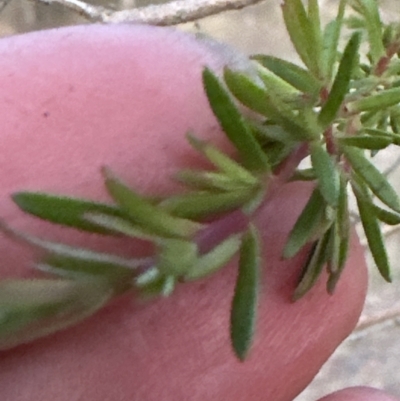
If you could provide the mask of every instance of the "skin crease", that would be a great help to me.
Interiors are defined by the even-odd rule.
[[[229,309],[235,277],[236,260],[213,278],[183,286],[169,299],[142,304],[125,297],[117,301],[84,323],[36,342],[2,353],[0,359],[0,386],[3,400],[112,401],[138,400],[155,401],[220,401],[290,401],[307,385],[333,351],[355,326],[364,301],[367,279],[361,247],[354,238],[349,265],[333,297],[326,294],[323,279],[305,298],[294,304],[289,301],[306,254],[289,261],[282,261],[280,257],[285,238],[310,194],[310,186],[291,184],[281,189],[257,216],[265,259],[257,333],[254,347],[246,364],[239,363],[232,354],[229,342]],[[23,189],[48,191],[109,201],[98,169],[105,163],[129,184],[146,193],[171,193],[179,188],[169,178],[178,168],[203,166],[204,162],[186,143],[183,135],[189,130],[231,152],[209,108],[201,86],[200,75],[204,64],[217,69],[225,62],[204,45],[196,43],[192,37],[168,29],[139,26],[82,26],[19,36],[0,40],[0,116],[2,122],[0,172],[1,191],[0,204],[1,216],[12,226],[41,236],[129,255],[146,254],[149,250],[147,244],[130,242],[77,233],[73,230],[59,229],[24,215],[12,204],[7,194]],[[1,277],[30,276],[33,252],[1,236],[0,241]],[[364,388],[347,390],[327,397],[325,401],[388,401],[393,399],[374,390]]]

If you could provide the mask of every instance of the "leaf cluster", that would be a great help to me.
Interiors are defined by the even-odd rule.
[[[222,77],[205,67],[201,78],[211,108],[226,136],[236,149],[236,157],[230,157],[213,145],[189,133],[186,140],[213,166],[208,170],[183,169],[174,176],[185,188],[184,192],[163,198],[141,195],[125,183],[108,168],[102,168],[105,186],[114,203],[109,204],[39,192],[20,192],[12,195],[14,202],[25,212],[53,223],[103,235],[123,236],[153,242],[155,252],[145,258],[133,259],[55,243],[17,232],[3,223],[1,229],[16,238],[45,251],[45,257],[36,264],[37,268],[50,274],[52,278],[27,281],[10,280],[0,284],[0,346],[6,348],[67,326],[93,313],[113,298],[127,292],[133,292],[143,297],[170,296],[178,285],[209,276],[223,267],[238,253],[239,265],[231,312],[231,338],[234,351],[239,359],[244,360],[251,347],[255,330],[261,267],[264,263],[256,219],[258,210],[266,204],[272,190],[290,180],[310,180],[315,184],[312,194],[292,229],[282,252],[283,258],[291,258],[307,247],[309,255],[293,294],[293,300],[301,299],[315,284],[324,270],[328,272],[327,291],[332,294],[346,265],[350,239],[349,189],[355,194],[362,224],[377,267],[387,281],[391,280],[390,267],[381,231],[381,224],[400,224],[400,199],[385,177],[374,165],[370,158],[388,146],[400,146],[400,24],[383,25],[375,0],[340,0],[336,18],[325,26],[321,25],[318,1],[285,0],[282,6],[284,21],[292,43],[302,62],[302,66],[268,55],[253,55],[249,61],[252,73],[225,67]],[[342,47],[342,29],[346,23],[351,31],[349,41]],[[297,166],[306,155],[310,157],[311,167],[303,170]],[[210,244],[208,233],[229,232]],[[358,53],[364,40],[369,47],[365,58]],[[15,290],[20,296],[9,295]]]

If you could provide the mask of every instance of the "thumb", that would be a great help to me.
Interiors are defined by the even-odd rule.
[[[299,184],[285,186],[260,214],[258,221],[263,243],[265,280],[260,298],[259,323],[255,346],[249,360],[243,365],[233,357],[229,342],[229,311],[236,272],[234,263],[211,279],[183,286],[170,298],[141,306],[124,297],[81,325],[29,345],[5,353],[0,360],[0,385],[4,398],[15,401],[30,400],[144,400],[148,401],[261,400],[289,401],[306,386],[335,348],[353,329],[363,304],[366,285],[366,271],[361,248],[354,239],[348,266],[334,296],[327,296],[323,281],[307,297],[293,305],[290,299],[305,258],[304,254],[291,261],[281,261],[281,250],[288,233],[310,193],[310,187]],[[198,167],[203,163],[187,145],[183,135],[189,130],[225,149],[230,148],[208,106],[201,84],[201,72],[205,63],[216,69],[223,61],[189,36],[165,29],[136,26],[83,26],[36,33],[0,41],[0,98],[2,123],[0,171],[2,195],[23,189],[48,191],[102,200],[107,199],[98,170],[103,163],[109,165],[131,185],[144,193],[167,194],[178,189],[168,178],[180,167]],[[143,245],[78,234],[71,230],[61,230],[21,214],[7,197],[0,197],[0,210],[7,222],[25,231],[78,245],[130,255],[146,251]],[[0,242],[3,276],[23,274],[32,261],[33,255],[3,238]]]

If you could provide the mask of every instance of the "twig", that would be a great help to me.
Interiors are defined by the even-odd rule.
[[[400,307],[395,308],[376,313],[372,315],[361,318],[357,326],[356,327],[355,332],[363,331],[377,325],[382,324],[389,321],[395,321],[400,318]]]
[[[117,11],[102,7],[92,5],[80,0],[36,0],[39,2],[47,4],[59,4],[76,12],[87,19],[92,22],[113,23],[130,23],[134,22],[162,26],[170,26],[193,21],[225,11],[242,9],[248,6],[256,4],[265,0],[178,0],[159,5],[154,5],[133,9]]]

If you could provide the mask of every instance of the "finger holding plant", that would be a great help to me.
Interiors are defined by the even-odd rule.
[[[296,180],[311,180],[316,184],[310,198],[290,233],[282,253],[283,258],[293,258],[305,247],[311,249],[292,300],[298,300],[311,290],[326,266],[328,272],[327,291],[333,293],[347,260],[350,236],[348,193],[351,187],[356,197],[362,223],[377,267],[387,281],[391,280],[390,268],[380,229],[380,221],[391,224],[400,224],[400,202],[395,190],[368,158],[389,145],[400,145],[400,116],[399,63],[400,29],[397,24],[385,25],[380,20],[376,2],[367,0],[340,1],[337,18],[325,27],[321,27],[317,0],[309,0],[306,8],[300,0],[286,0],[282,7],[286,28],[304,67],[266,55],[254,55],[248,65],[256,75],[227,66],[221,78],[209,68],[203,70],[203,86],[213,112],[237,154],[229,156],[212,143],[196,138],[196,132],[188,133],[187,139],[193,149],[211,164],[211,169],[182,169],[174,177],[186,190],[168,197],[152,197],[137,193],[112,172],[112,165],[101,168],[105,187],[114,202],[110,204],[40,192],[21,191],[12,195],[14,202],[25,212],[53,223],[89,232],[149,241],[154,245],[154,254],[145,257],[131,258],[74,247],[42,239],[17,231],[2,222],[2,230],[15,238],[43,250],[46,255],[35,266],[56,278],[49,280],[24,281],[6,280],[0,286],[0,307],[7,312],[0,326],[0,338],[13,338],[12,342],[3,341],[5,349],[68,326],[95,312],[117,296],[133,291],[143,297],[170,296],[179,285],[206,277],[223,268],[235,255],[239,255],[238,272],[231,312],[231,341],[237,357],[243,361],[250,350],[255,330],[260,281],[261,249],[256,223],[258,214],[285,183]],[[339,40],[345,20],[346,5],[355,12],[350,22],[357,25],[342,51]],[[365,59],[358,53],[363,40],[367,41],[369,49]],[[18,286],[24,297],[12,298],[5,296]],[[312,168],[302,169],[298,164],[309,155]],[[87,302],[82,302],[83,291],[90,295]],[[383,208],[374,203],[375,196],[384,204]]]

